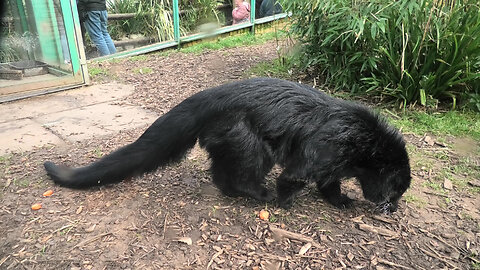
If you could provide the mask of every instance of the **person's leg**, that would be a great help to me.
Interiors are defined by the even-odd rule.
[[[92,41],[95,45],[102,56],[110,54],[109,48],[108,48],[104,38],[102,29],[101,20],[101,11],[88,11],[84,25]]]
[[[110,53],[111,54],[112,54],[116,53],[116,49],[112,40],[107,29],[107,23],[108,25],[107,19],[108,15],[106,9],[105,11],[101,11],[101,19],[102,31],[103,37]]]

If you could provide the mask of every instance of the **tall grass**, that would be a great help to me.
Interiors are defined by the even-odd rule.
[[[284,7],[293,13],[293,24],[290,31],[299,38],[303,46],[300,56],[302,68],[309,70],[323,78],[326,83],[338,88],[345,88],[355,92],[363,91],[393,97],[402,102],[403,106],[416,102],[425,105],[447,97],[455,105],[459,97],[478,94],[480,83],[480,7],[476,0],[452,1],[410,0],[375,0],[371,1],[355,0],[289,0],[284,2]]]

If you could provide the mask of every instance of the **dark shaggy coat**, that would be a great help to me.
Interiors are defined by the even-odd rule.
[[[273,194],[263,186],[265,176],[276,163],[284,169],[277,181],[277,201],[281,207],[290,207],[295,194],[309,182],[315,182],[319,191],[329,202],[338,207],[348,207],[351,202],[340,190],[340,180],[355,176],[360,182],[365,198],[378,204],[384,212],[395,211],[400,197],[410,185],[410,167],[404,141],[399,132],[365,106],[331,97],[320,91],[305,85],[278,79],[256,78],[227,84],[202,91],[188,98],[159,118],[135,142],[123,147],[87,166],[73,169],[48,162],[44,164],[48,174],[57,184],[72,188],[84,188],[118,182],[130,176],[139,175],[181,160],[198,139],[201,146],[207,150],[212,161],[211,170],[213,183],[227,196],[247,196],[263,201],[268,201],[274,198]]]

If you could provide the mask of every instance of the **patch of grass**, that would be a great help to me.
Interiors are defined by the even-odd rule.
[[[231,36],[223,38],[218,38],[213,41],[206,41],[181,49],[180,52],[185,53],[193,53],[198,54],[206,50],[218,50],[228,48],[233,48],[243,46],[262,44],[270,40],[282,37],[286,34],[279,32],[272,32],[259,35],[261,34],[254,35],[250,33],[239,35]]]
[[[11,182],[16,186],[21,187],[23,188],[31,186],[30,185],[30,181],[26,178],[23,178],[19,179],[15,179]]]
[[[171,55],[171,54],[176,52],[178,50],[174,49],[163,49],[165,50],[161,50],[157,52],[153,53],[154,55],[162,57],[167,57]]]
[[[133,61],[144,61],[148,60],[148,56],[146,55],[135,55],[137,56],[132,56],[128,58],[128,60]]]
[[[98,158],[101,158],[104,154],[104,152],[99,148],[97,148],[93,150],[93,155]]]
[[[271,213],[269,217],[269,222],[274,223],[275,223],[279,220],[278,219],[275,214]]]
[[[88,70],[90,77],[95,77],[101,75],[106,76],[108,75],[108,71],[107,69],[93,66],[94,67],[90,66],[88,69]]]
[[[424,183],[424,186],[432,189],[437,192],[441,194],[444,194],[445,192],[444,188],[443,188],[441,183],[435,181],[431,181],[429,180]]]
[[[480,270],[480,263],[474,262],[472,262],[472,269],[475,270]]]
[[[281,59],[277,58],[270,62],[263,62],[253,67],[246,71],[247,75],[252,76],[252,75],[264,77],[274,77],[286,79],[290,78],[292,74],[292,71],[288,64],[283,64]]]
[[[480,140],[480,117],[479,113],[469,112],[451,111],[443,113],[429,113],[414,111],[409,111],[400,116],[400,119],[391,119],[391,122],[396,126],[406,132],[410,132],[419,135],[423,135],[427,133],[440,136],[446,135],[459,136],[469,136],[476,140]]]
[[[449,179],[455,186],[457,188],[475,193],[480,192],[480,188],[468,185],[469,180],[473,180],[480,179],[480,169],[477,165],[475,159],[468,157],[464,157],[455,162],[451,161],[449,165],[443,167],[438,176],[441,179]]]
[[[11,158],[11,156],[9,155],[5,156],[0,156],[0,164],[6,163],[4,164],[9,164],[9,162]]]
[[[112,59],[107,59],[108,62],[113,63],[118,63],[122,62],[122,59],[118,58],[110,58]]]
[[[140,67],[142,68],[137,68],[133,70],[135,74],[149,74],[153,72],[153,69],[149,67]]]
[[[413,204],[420,208],[425,207],[425,206],[427,203],[426,201],[418,197],[413,194],[409,193],[408,193],[404,195],[403,198],[407,204],[408,203]]]

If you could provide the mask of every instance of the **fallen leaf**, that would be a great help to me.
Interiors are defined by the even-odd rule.
[[[312,244],[309,242],[307,243],[303,246],[301,248],[299,252],[298,251],[298,255],[303,255],[311,248]]]
[[[93,225],[85,229],[85,232],[89,233],[93,232],[96,226],[96,224],[93,224]]]
[[[83,208],[83,206],[81,206],[76,210],[76,214],[80,214],[82,212]]]
[[[348,260],[351,261],[354,259],[354,255],[353,254],[349,252],[347,255]]]
[[[424,141],[426,143],[430,146],[433,146],[435,144],[435,140],[429,136],[425,136]]]
[[[184,243],[188,245],[192,245],[192,239],[189,237],[180,237],[173,240]]]
[[[264,261],[266,262],[261,262],[261,264],[262,270],[280,270],[281,268],[281,262],[277,261],[269,262],[271,261]],[[257,267],[258,270],[258,266],[255,266],[251,268],[253,269],[252,270],[256,268],[254,267]]]

